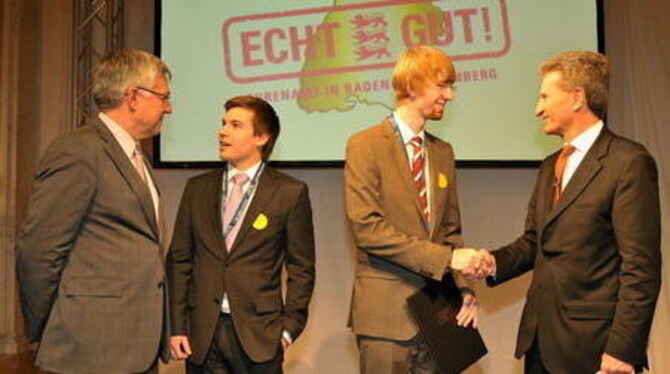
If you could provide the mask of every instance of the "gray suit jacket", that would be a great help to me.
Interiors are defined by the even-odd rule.
[[[358,247],[352,311],[353,332],[357,334],[399,340],[409,340],[417,334],[417,329],[407,309],[406,298],[433,281],[441,281],[450,263],[452,249],[462,246],[460,215],[456,187],[453,149],[449,144],[427,133],[426,144],[430,170],[430,186],[432,197],[432,225],[434,229],[430,232],[423,224],[417,191],[413,183],[405,151],[389,120],[385,121],[352,136],[347,144],[345,175],[345,191],[347,215]],[[468,285],[457,275],[456,282],[462,287]]]
[[[100,120],[95,119],[90,125],[61,136],[50,145],[39,164],[29,210],[17,248],[17,271],[28,339],[40,342],[35,364],[48,371],[67,373],[124,373],[145,371],[154,361],[158,353],[164,322],[165,304],[164,265],[155,213],[148,187],[142,181],[113,135]]]
[[[551,210],[553,170],[559,152],[548,157],[541,166],[534,194],[529,205],[525,234],[513,243],[493,252],[497,262],[497,278],[488,280],[490,285],[500,284],[534,268],[533,280],[529,290],[520,325],[516,353],[517,357],[524,355],[537,337],[544,365],[550,372],[558,374],[593,373],[598,370],[603,352],[639,367],[647,366],[646,347],[660,285],[660,216],[657,172],[654,160],[642,146],[612,133],[605,127],[574,173],[555,208]]]

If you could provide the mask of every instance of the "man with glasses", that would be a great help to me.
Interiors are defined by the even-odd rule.
[[[140,142],[159,133],[164,114],[171,113],[169,79],[171,75],[167,66],[155,56],[139,50],[118,50],[103,58],[94,73],[93,96],[100,113],[85,126],[58,138],[47,149],[39,164],[27,218],[17,245],[17,267],[27,338],[39,344],[35,363],[45,371],[59,373],[158,373],[158,355],[167,359],[166,331],[164,253],[161,244],[161,224],[159,194],[151,168],[142,154]]]

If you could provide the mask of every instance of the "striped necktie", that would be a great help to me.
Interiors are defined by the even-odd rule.
[[[429,217],[429,213],[427,193],[426,182],[424,170],[425,158],[424,153],[423,140],[420,136],[411,137],[410,143],[412,146],[412,158],[411,171],[415,187],[418,193],[421,211],[424,220],[428,223]]]

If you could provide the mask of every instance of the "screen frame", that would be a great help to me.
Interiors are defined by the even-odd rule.
[[[152,139],[152,164],[154,168],[161,169],[208,169],[220,167],[226,163],[223,161],[190,161],[186,162],[174,161],[162,161],[160,157],[161,144],[160,133]],[[457,157],[455,162],[457,167],[468,168],[538,168],[543,160],[458,160]],[[309,161],[268,161],[269,166],[281,168],[344,168],[345,160],[311,160]],[[604,6],[604,0],[595,0],[596,4],[596,21],[598,52],[605,53]],[[161,57],[162,0],[155,0],[154,45],[154,55]]]

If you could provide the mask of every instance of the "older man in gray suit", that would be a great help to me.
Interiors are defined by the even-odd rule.
[[[149,165],[143,157],[139,142],[159,133],[164,115],[172,112],[168,82],[170,73],[166,65],[155,56],[138,50],[119,50],[105,57],[95,70],[93,92],[100,114],[86,126],[58,138],[48,147],[39,164],[29,210],[18,245],[17,271],[28,339],[40,343],[35,363],[44,370],[61,373],[156,373],[162,338],[167,336],[165,319],[164,254],[160,244],[159,193]]]

